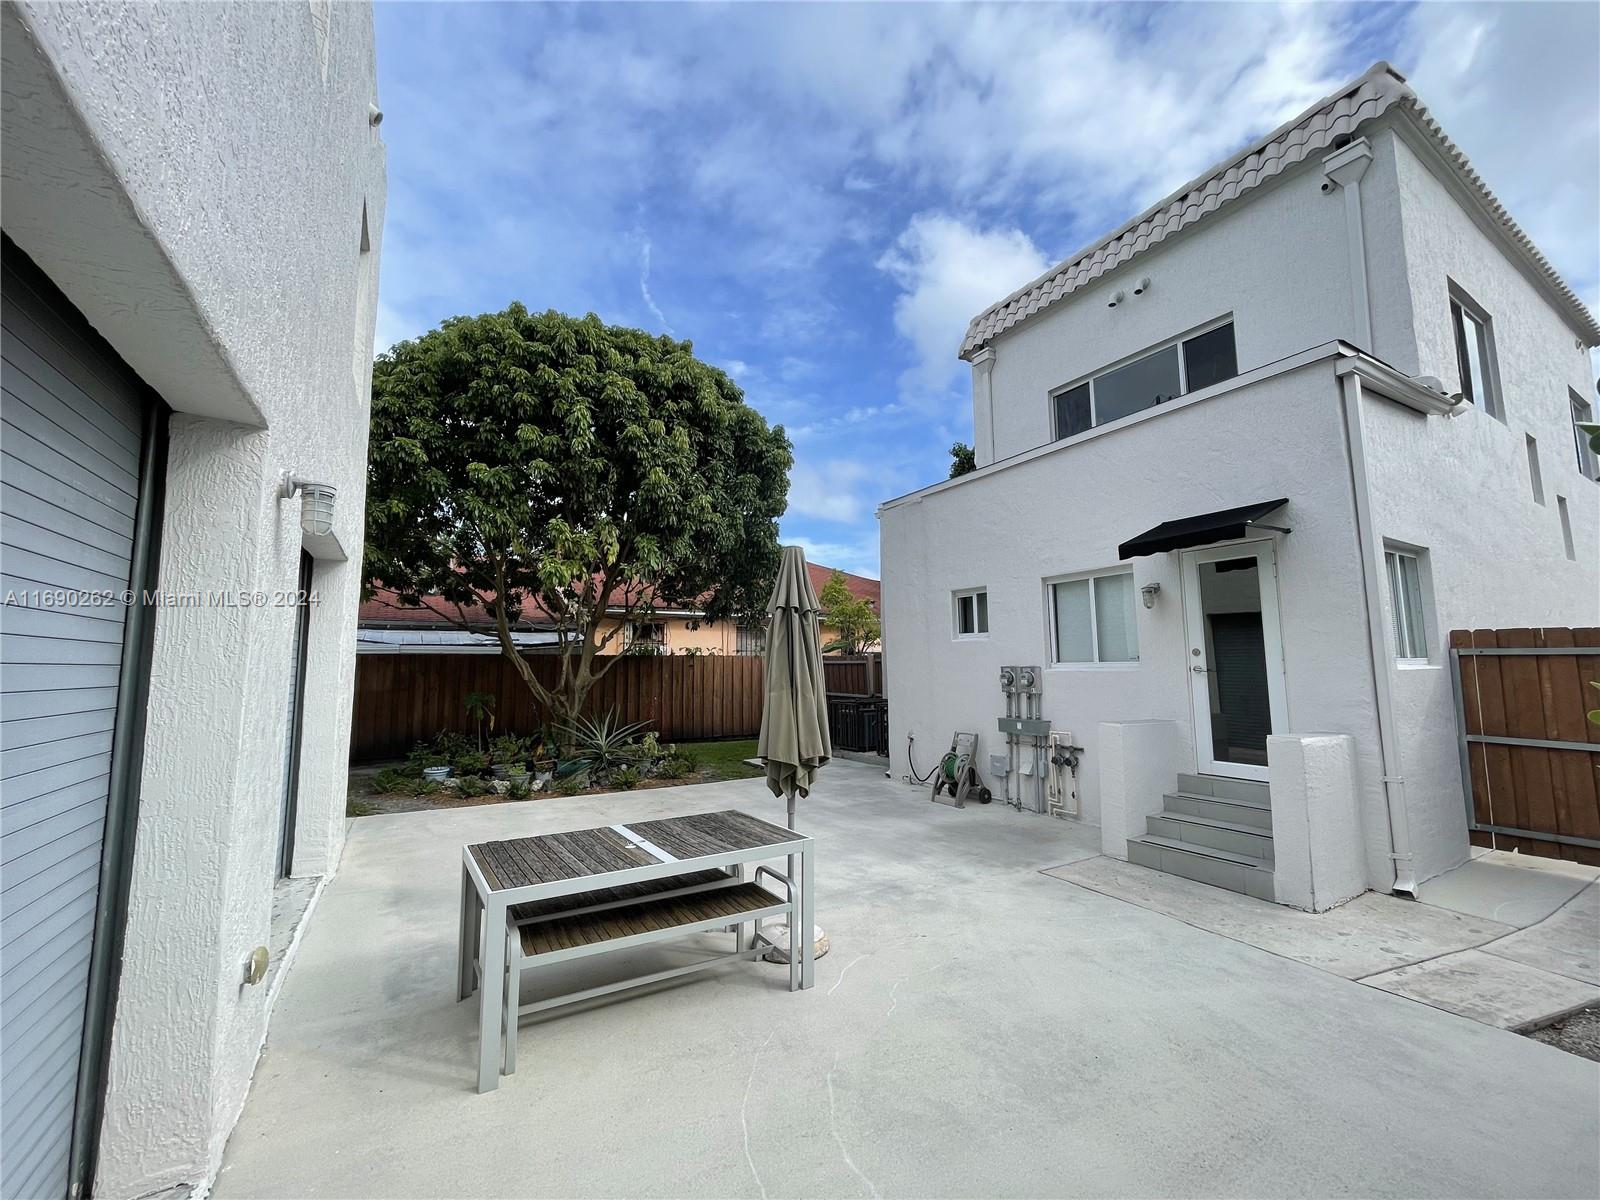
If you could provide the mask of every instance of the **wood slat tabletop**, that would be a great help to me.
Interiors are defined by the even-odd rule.
[[[468,849],[493,890],[508,889],[572,880],[661,863],[753,849],[795,841],[798,834],[733,809],[717,812],[470,845]],[[642,840],[663,853],[663,858],[640,844]]]

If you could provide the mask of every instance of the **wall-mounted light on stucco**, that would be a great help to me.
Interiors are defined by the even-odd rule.
[[[1143,605],[1147,610],[1154,608],[1157,597],[1162,589],[1159,582],[1143,585],[1140,590]]]
[[[337,490],[333,485],[296,478],[287,470],[281,474],[280,498],[291,499],[298,490],[302,498],[302,507],[300,523],[303,532],[314,537],[324,537],[332,531],[333,513]]]

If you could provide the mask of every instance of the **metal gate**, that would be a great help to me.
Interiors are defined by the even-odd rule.
[[[1472,843],[1600,865],[1600,726],[1587,720],[1586,711],[1600,708],[1600,693],[1590,684],[1600,678],[1600,628],[1544,628],[1455,631],[1450,636],[1450,658],[1457,719],[1459,757]]]

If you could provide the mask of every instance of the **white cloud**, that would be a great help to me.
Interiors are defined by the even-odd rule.
[[[958,345],[969,320],[985,307],[1039,275],[1050,265],[1046,257],[1020,229],[985,229],[939,213],[919,213],[877,263],[902,289],[894,304],[894,326],[915,348],[916,364],[901,381],[904,394],[946,391],[958,373]]]
[[[1591,306],[1600,301],[1600,225],[1596,192],[1600,170],[1600,7],[1593,4],[1422,4],[1413,9],[1405,30],[1408,81],[1525,231]]]
[[[642,299],[665,333],[675,337],[671,325],[656,302],[650,290],[650,277],[652,244],[648,236],[640,235],[639,278],[639,287]]]
[[[818,540],[803,536],[779,535],[784,545],[800,545],[809,563],[838,569],[876,579],[879,574],[879,544],[875,528],[870,533],[846,540]]]
[[[857,521],[872,512],[882,488],[884,470],[876,464],[845,458],[826,459],[813,463],[802,458],[790,469],[789,514],[846,524]]]

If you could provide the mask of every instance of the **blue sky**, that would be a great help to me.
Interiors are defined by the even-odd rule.
[[[970,316],[1383,57],[1395,62],[1528,232],[1591,306],[1600,299],[1600,5],[801,5],[384,3],[377,6],[378,62],[390,177],[377,346],[432,329],[443,317],[500,309],[513,299],[692,339],[699,356],[728,370],[768,419],[787,427],[797,458],[781,534],[818,562],[877,574],[877,502],[945,476],[950,443],[971,440],[968,369],[954,355]]]

